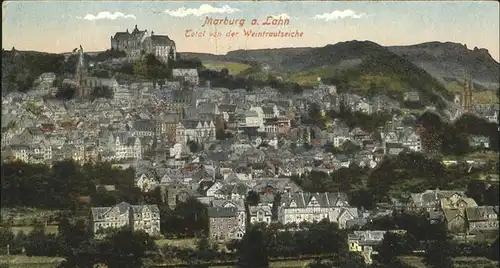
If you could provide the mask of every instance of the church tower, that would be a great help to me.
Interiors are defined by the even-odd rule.
[[[473,110],[473,94],[472,92],[473,88],[472,79],[472,75],[466,73],[465,78],[464,84],[464,88],[462,94],[461,102],[462,110],[465,113],[471,113]]]
[[[76,76],[75,78],[77,87],[77,91],[79,99],[86,99],[88,96],[88,91],[85,82],[87,75],[87,69],[85,64],[83,48],[80,44],[80,48],[78,51],[78,55],[79,55],[76,68]]]

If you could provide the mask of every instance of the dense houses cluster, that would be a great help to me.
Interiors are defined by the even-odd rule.
[[[499,210],[499,206],[478,206],[472,198],[466,197],[463,191],[459,190],[453,191],[444,191],[437,189],[418,193],[411,193],[409,198],[399,208],[407,211],[422,212],[427,212],[431,223],[441,220],[444,221],[449,231],[453,234],[473,237],[484,233],[497,234],[499,227],[499,221],[498,216]],[[386,232],[393,232],[400,233],[404,230],[392,230],[388,231],[374,230],[365,230],[363,231],[353,231],[348,236],[348,246],[350,251],[361,253],[364,258],[366,263],[372,263],[371,255],[377,253],[376,248],[381,245]],[[359,226],[362,226],[362,221]]]
[[[112,161],[124,161],[152,157],[167,158],[170,163],[186,156],[195,157],[187,147],[192,143],[200,145],[198,155],[210,160],[210,155],[216,155],[229,161],[248,157],[281,159],[285,164],[277,167],[283,175],[297,174],[296,169],[307,169],[312,156],[322,159],[322,164],[313,168],[328,171],[352,164],[374,167],[384,154],[394,155],[404,150],[421,151],[422,147],[413,115],[395,116],[386,125],[376,131],[381,134],[368,133],[360,128],[349,129],[345,123],[338,119],[327,121],[324,129],[299,123],[306,117],[311,104],[317,104],[323,113],[332,110],[338,110],[342,104],[362,113],[389,112],[399,109],[400,103],[385,96],[376,96],[369,100],[353,94],[337,94],[334,86],[321,85],[305,91],[302,95],[284,95],[269,87],[257,89],[253,91],[212,88],[208,85],[200,85],[196,69],[174,70],[178,78],[161,86],[145,82],[121,84],[115,79],[94,78],[111,87],[114,93],[114,99],[99,99],[83,102],[72,100],[66,102],[41,97],[53,93],[52,82],[55,78],[54,74],[43,74],[34,84],[35,89],[26,93],[10,93],[2,96],[2,155],[34,163],[48,162],[71,158],[78,162],[103,160]],[[323,147],[326,143],[340,148],[348,140],[361,149],[353,155],[324,153]],[[486,137],[474,136],[470,140],[472,146],[489,147],[489,141]],[[294,155],[293,159],[287,159],[293,147],[301,147],[305,143],[311,144],[313,148]],[[231,138],[220,141],[216,139],[219,133],[231,133]],[[484,116],[494,122],[497,117],[486,112]],[[477,105],[480,111],[492,111],[487,109],[482,105]],[[267,146],[266,150],[260,149],[263,144]]]
[[[355,165],[374,169],[382,160],[384,155],[396,155],[405,150],[421,152],[422,146],[417,130],[416,119],[413,115],[395,116],[376,131],[379,137],[360,128],[351,129],[339,119],[326,121],[326,129],[300,123],[307,117],[311,105],[316,104],[324,115],[329,110],[339,110],[343,104],[355,111],[367,114],[400,110],[400,103],[385,96],[376,96],[369,99],[346,93],[337,93],[335,86],[321,84],[300,94],[282,94],[270,87],[256,88],[249,93],[244,89],[231,90],[201,85],[196,69],[179,69],[173,71],[175,80],[166,82],[161,85],[145,82],[126,84],[113,78],[102,81],[96,77],[96,84],[106,83],[114,93],[113,99],[79,100],[61,101],[44,97],[55,91],[52,85],[55,74],[43,74],[28,93],[9,93],[2,96],[2,157],[32,163],[48,163],[69,158],[79,163],[109,161],[124,167],[133,166],[136,173],[136,186],[146,193],[159,187],[165,202],[172,208],[192,196],[208,206],[209,228],[210,238],[218,242],[242,238],[247,224],[261,222],[299,223],[305,221],[311,222],[326,219],[338,223],[340,229],[364,225],[372,219],[393,213],[393,207],[371,211],[365,211],[351,206],[345,193],[311,193],[299,188],[289,177],[315,171],[330,173],[341,168]],[[498,229],[498,207],[481,207],[458,191],[454,192],[430,191],[411,195],[407,205],[407,209],[428,210],[434,218],[444,217],[451,231],[464,232]],[[160,231],[158,206],[138,206],[122,203],[112,207],[91,208],[92,228],[97,233],[104,228],[128,225],[155,235]],[[381,242],[384,233],[371,231],[353,233],[349,237],[349,248],[354,251],[371,252],[371,246]],[[348,141],[357,146],[358,151],[335,153],[325,151],[325,145],[341,148]],[[498,119],[494,107],[486,108],[482,105],[478,114],[496,123]],[[245,204],[246,196],[251,189],[261,197],[256,204]],[[471,145],[488,147],[488,137],[471,137]],[[418,99],[418,92],[404,97],[409,100]]]

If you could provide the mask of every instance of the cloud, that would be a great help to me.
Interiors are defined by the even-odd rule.
[[[367,15],[364,13],[356,13],[356,12],[352,10],[346,9],[346,10],[339,11],[341,10],[336,10],[330,13],[325,13],[316,15],[312,18],[315,19],[328,21],[333,20],[337,20],[347,18],[351,18],[358,19],[363,17]]]
[[[203,4],[198,8],[188,8],[182,7],[176,10],[168,10],[170,9],[165,10],[165,13],[171,16],[175,17],[179,17],[194,16],[199,17],[208,14],[229,14],[240,11],[239,9],[235,8],[233,8],[227,5],[223,5],[222,7],[215,7],[208,4]]]
[[[281,13],[283,14],[273,15],[269,15],[272,16],[274,18],[279,19],[280,17],[284,19],[296,19],[295,17],[291,17],[291,16],[285,13]]]
[[[91,21],[100,20],[107,20],[126,19],[136,19],[136,16],[131,14],[126,14],[119,12],[112,13],[107,11],[102,11],[97,14],[98,15],[88,14],[83,17],[76,17],[79,19],[87,20]]]

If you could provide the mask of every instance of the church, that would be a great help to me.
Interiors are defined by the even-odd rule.
[[[111,35],[111,47],[112,49],[126,52],[127,56],[136,59],[141,57],[141,53],[150,54],[154,54],[157,58],[166,63],[170,57],[176,60],[176,47],[175,42],[165,35],[155,35],[153,31],[149,32],[146,30],[139,30],[136,24],[134,29],[131,33],[127,28],[126,32],[117,32],[114,37]]]

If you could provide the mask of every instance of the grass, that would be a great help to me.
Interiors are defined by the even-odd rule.
[[[223,68],[227,68],[228,69],[230,74],[235,75],[239,74],[244,71],[250,68],[252,66],[245,64],[233,62],[212,61],[205,61],[207,62],[203,62],[203,64],[206,68],[215,70],[219,70]]]
[[[34,256],[30,257],[23,255],[12,255],[8,256],[4,255],[0,255],[0,264],[9,264],[10,268],[19,268],[23,267],[26,268],[53,268],[57,267],[59,263],[63,260],[63,258],[53,257]]]
[[[196,248],[197,243],[197,239],[193,238],[187,238],[185,239],[159,239],[155,241],[156,243],[159,247],[167,245],[184,249],[187,248],[193,249]]]
[[[493,267],[497,267],[498,263],[495,262],[484,257],[457,257],[453,259],[454,267],[458,267],[462,268],[469,267],[488,268]],[[427,267],[424,262],[422,257],[412,256],[401,256],[400,259],[401,260],[412,267],[419,268],[423,268]]]
[[[13,233],[17,235],[20,231],[22,231],[26,234],[30,233],[33,229],[33,226],[14,226],[9,228],[13,231]],[[49,234],[57,234],[58,230],[58,226],[56,225],[49,225],[45,227],[45,232]]]
[[[477,91],[477,90],[473,92],[473,98],[475,99],[475,103],[482,104],[491,104],[498,103],[499,101],[498,97],[495,92],[495,91],[488,90],[482,91]],[[451,82],[453,83],[449,83],[445,84],[446,89],[451,92],[455,94],[461,94],[463,90],[463,85],[461,85],[455,82]]]

